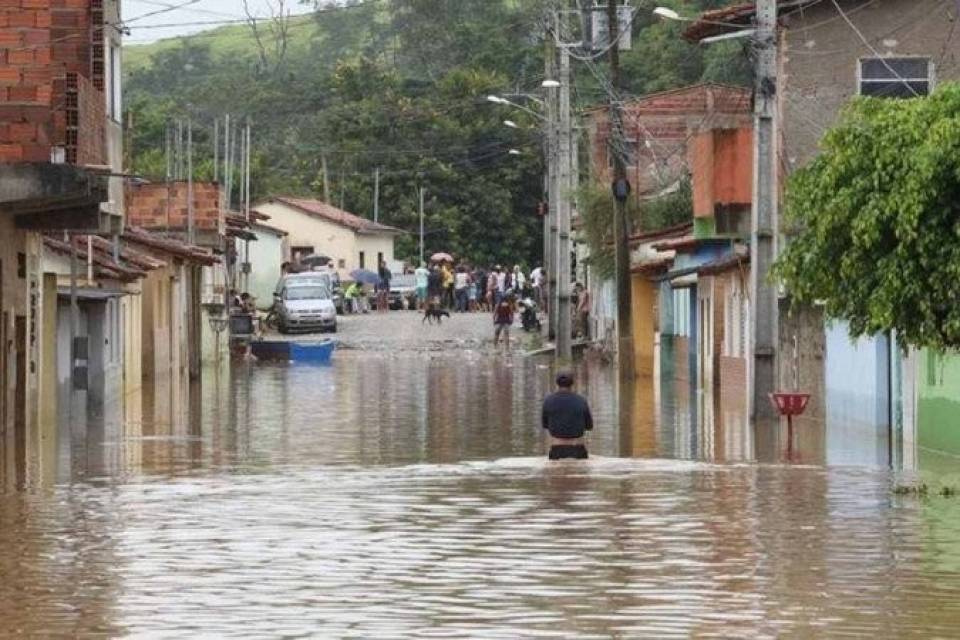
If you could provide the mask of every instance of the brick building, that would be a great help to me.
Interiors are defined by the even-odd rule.
[[[188,363],[191,376],[197,377],[204,362],[218,362],[226,345],[210,328],[210,318],[222,314],[227,291],[227,280],[233,281],[230,272],[243,267],[237,264],[237,253],[233,242],[227,238],[236,232],[227,226],[219,183],[194,181],[146,182],[130,180],[125,185],[126,220],[128,225],[155,235],[185,243],[190,239],[190,218],[192,212],[193,226],[193,243],[223,256],[224,260],[208,264],[194,261],[188,264],[184,273],[190,285],[185,288],[185,300],[183,307],[188,317],[186,321],[189,337],[184,361]]]
[[[0,234],[5,240],[0,247],[0,342],[11,346],[0,351],[0,431],[0,482],[23,484],[44,476],[49,459],[41,454],[51,451],[57,435],[40,384],[57,364],[46,355],[57,347],[49,343],[49,316],[56,308],[47,298],[58,294],[45,285],[43,233],[62,236],[65,232],[120,233],[124,206],[121,181],[110,176],[121,170],[120,87],[120,34],[113,25],[119,22],[119,0],[7,0],[0,3]]]
[[[751,90],[746,88],[706,83],[640,97],[625,104],[623,110],[623,122],[625,146],[622,151],[626,157],[628,177],[633,185],[633,193],[639,198],[668,188],[681,178],[689,174],[688,149],[691,138],[697,133],[712,129],[732,129],[752,125]],[[610,145],[609,111],[604,107],[588,112],[588,126],[592,177],[603,184],[611,181],[612,156]]]

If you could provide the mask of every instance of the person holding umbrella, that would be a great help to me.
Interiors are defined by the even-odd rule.
[[[357,288],[356,308],[357,312],[368,313],[366,296],[367,286],[378,287],[380,279],[379,273],[363,269],[358,269],[351,272],[350,276]]]

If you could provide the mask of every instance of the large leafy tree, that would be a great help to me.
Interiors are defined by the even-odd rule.
[[[848,107],[837,125],[822,140],[822,152],[812,164],[793,175],[786,194],[786,219],[794,231],[775,269],[795,299],[806,303],[823,302],[827,316],[846,320],[854,337],[894,330],[905,345],[943,349],[960,347],[960,84],[947,84],[930,97],[907,100],[858,99]]]

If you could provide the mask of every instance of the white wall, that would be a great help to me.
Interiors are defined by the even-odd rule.
[[[248,291],[257,298],[258,307],[264,308],[272,304],[272,295],[281,274],[281,265],[285,260],[284,237],[268,230],[256,227],[252,230],[257,236],[257,241],[250,243],[250,257],[251,271],[249,277]]]
[[[340,273],[341,277],[345,277],[351,270],[358,268],[358,257],[356,237],[352,230],[330,222],[308,215],[281,203],[269,203],[257,205],[257,210],[271,217],[269,224],[288,233],[288,247],[312,246],[315,253],[329,256],[334,259],[334,263]]]
[[[378,253],[383,253],[384,260],[390,265],[395,260],[394,251],[394,236],[390,235],[357,235],[357,256],[353,259],[357,262],[355,268],[359,268],[359,252],[364,252],[365,256],[365,269],[374,271],[378,268],[377,259]]]

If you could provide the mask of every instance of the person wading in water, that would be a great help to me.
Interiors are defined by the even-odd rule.
[[[549,460],[570,459],[588,459],[588,453],[584,441],[585,431],[593,429],[593,420],[587,400],[580,395],[573,392],[574,376],[569,372],[562,372],[557,375],[556,382],[558,390],[544,400],[542,410],[542,427],[550,433]]]

